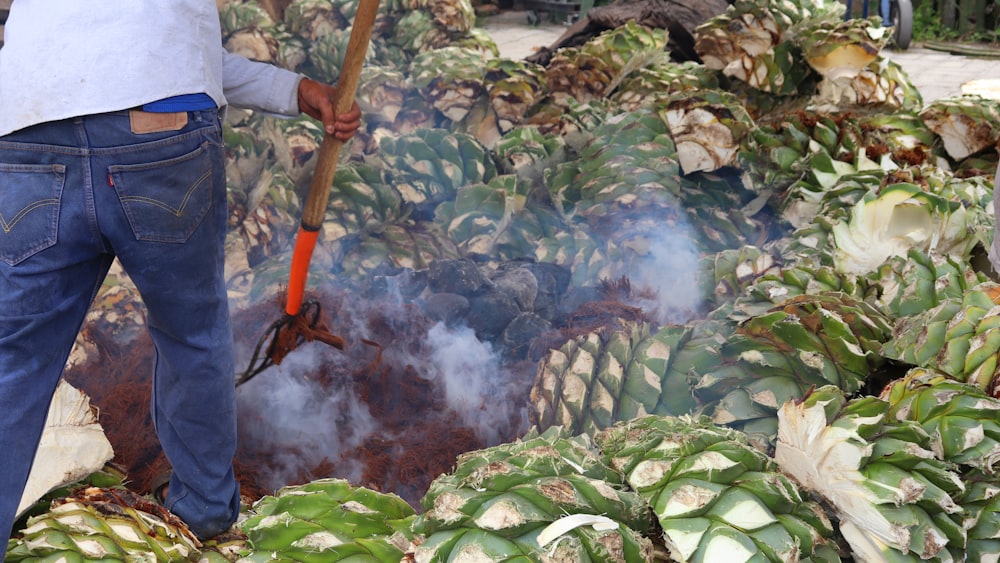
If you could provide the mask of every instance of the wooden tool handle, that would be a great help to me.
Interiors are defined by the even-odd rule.
[[[337,115],[350,111],[353,105],[360,76],[378,9],[379,0],[360,0],[350,36],[348,45],[337,86],[337,94],[334,103],[334,110]],[[322,224],[343,142],[327,133],[320,147],[317,164],[305,205],[301,221],[303,228],[317,230]]]
[[[321,142],[317,163],[303,211],[293,253],[285,310],[288,315],[297,315],[301,308],[310,261],[325,214],[343,142],[328,133]],[[334,110],[337,115],[350,111],[353,105],[360,76],[378,9],[379,0],[360,0],[337,86]]]

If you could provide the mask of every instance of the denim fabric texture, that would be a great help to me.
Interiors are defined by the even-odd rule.
[[[190,111],[187,125],[179,131],[133,134],[128,111],[43,123],[0,138],[0,524],[0,531],[9,532],[45,422],[47,409],[85,315],[114,258],[118,258],[143,298],[155,353],[151,410],[154,425],[173,472],[166,505],[204,539],[229,528],[238,515],[240,496],[232,465],[236,444],[236,416],[231,324],[223,275],[227,209],[221,126],[218,110]],[[6,540],[0,547],[0,561],[6,546]]]

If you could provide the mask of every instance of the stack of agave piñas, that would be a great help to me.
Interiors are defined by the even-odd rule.
[[[250,538],[241,548],[212,550],[146,516],[95,509],[85,495],[38,507],[11,545],[8,560],[78,560],[120,556],[136,560],[240,558],[245,561],[493,561],[997,561],[1000,557],[999,428],[1000,288],[972,264],[993,237],[992,176],[1000,127],[1000,103],[972,96],[924,103],[900,67],[881,54],[890,36],[877,20],[844,20],[842,3],[830,0],[740,0],[696,30],[696,48],[704,63],[674,63],[664,50],[667,32],[629,24],[557,53],[547,67],[501,58],[465,0],[392,0],[382,6],[358,93],[366,122],[339,168],[309,283],[355,283],[377,269],[422,269],[438,258],[473,257],[484,262],[529,259],[568,266],[575,286],[595,285],[649,263],[657,243],[667,237],[693,245],[701,256],[689,278],[703,298],[696,314],[667,323],[626,321],[571,339],[542,358],[529,399],[537,430],[517,441],[466,454],[430,487],[418,516],[393,496],[326,481],[286,489],[249,507],[240,525]],[[321,132],[309,119],[285,120],[233,110],[226,124],[231,219],[227,271],[234,308],[274,292],[285,278],[290,247]],[[350,30],[352,1],[293,0],[280,15],[251,2],[219,2],[227,48],[326,80],[335,80]],[[94,316],[109,322],[135,305],[122,277],[101,294]]]

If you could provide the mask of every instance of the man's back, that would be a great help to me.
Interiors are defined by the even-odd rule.
[[[224,101],[222,91],[223,52],[216,3],[210,0],[161,0],[157,1],[105,0],[98,2],[80,2],[76,0],[17,0],[13,5],[5,28],[4,45],[0,52],[0,108],[0,135],[38,123],[71,117],[125,109],[180,94],[207,93],[221,105]]]

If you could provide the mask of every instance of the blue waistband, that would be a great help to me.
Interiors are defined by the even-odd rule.
[[[152,112],[166,112],[194,111],[212,109],[217,107],[213,99],[208,95],[204,93],[189,94],[174,96],[142,105],[143,111]]]

